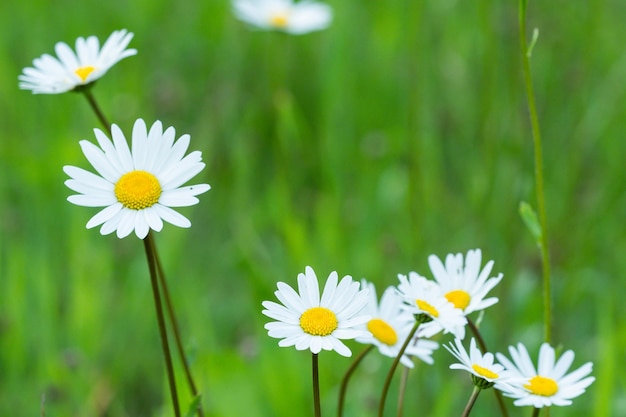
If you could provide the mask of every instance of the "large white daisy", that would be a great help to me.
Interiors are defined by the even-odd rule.
[[[140,239],[145,238],[150,228],[159,232],[163,226],[163,220],[179,227],[190,227],[190,220],[169,207],[183,207],[198,204],[196,196],[209,190],[210,186],[206,184],[180,187],[204,169],[205,164],[201,160],[201,152],[196,151],[185,156],[191,137],[186,133],[175,142],[175,130],[171,126],[164,131],[160,121],[156,121],[148,131],[145,122],[139,118],[134,124],[132,135],[132,148],[129,147],[124,135],[117,125],[112,125],[112,142],[99,128],[94,130],[99,147],[86,140],[80,141],[80,145],[86,157],[99,175],[74,166],[64,166],[63,171],[72,178],[64,183],[79,194],[68,197],[68,201],[77,205],[91,207],[106,207],[88,221],[86,228],[102,225],[100,232],[105,235],[116,231],[119,238],[127,237],[133,230]]]
[[[126,49],[134,34],[121,29],[112,33],[100,49],[97,37],[93,36],[86,38],[79,37],[76,41],[76,53],[66,43],[58,42],[55,47],[57,58],[46,53],[33,61],[34,67],[23,68],[23,72],[19,77],[19,88],[30,90],[35,94],[55,94],[67,92],[79,86],[90,84],[104,75],[111,67],[122,59],[137,54],[136,49]]]
[[[465,326],[467,322],[462,310],[456,307],[441,294],[439,289],[435,283],[426,279],[415,272],[410,272],[409,275],[398,274],[400,284],[398,284],[397,289],[405,304],[408,311],[416,315],[427,315],[432,321],[421,324],[417,334],[423,337],[430,337],[438,333],[443,330],[446,333],[453,333],[458,339],[463,339],[465,335]]]
[[[540,348],[537,369],[534,365],[525,346],[519,342],[516,348],[510,345],[509,350],[513,362],[500,353],[496,354],[498,361],[519,381],[508,386],[500,387],[496,384],[496,388],[500,389],[505,395],[516,399],[513,405],[520,406],[531,406],[538,408],[553,406],[566,406],[572,404],[572,399],[583,394],[588,386],[594,382],[595,378],[589,375],[592,370],[592,363],[588,362],[571,373],[566,374],[573,362],[575,354],[572,350],[565,351],[555,363],[555,350],[547,343],[543,343]]]
[[[393,286],[388,288],[384,291],[379,304],[374,284],[361,280],[362,286],[369,290],[369,301],[364,311],[372,317],[363,327],[370,334],[356,339],[357,342],[376,346],[381,354],[393,358],[397,357],[401,348],[416,322],[414,316],[404,308],[402,299]],[[410,342],[401,358],[401,364],[412,369],[413,365],[412,355],[429,364],[433,363],[432,354],[439,346],[437,342],[416,338],[417,340]]]
[[[263,314],[278,321],[268,322],[265,326],[270,337],[279,338],[279,346],[283,347],[294,346],[298,350],[310,349],[315,355],[322,350],[334,350],[344,356],[351,356],[351,350],[339,339],[353,339],[368,333],[358,327],[369,320],[369,316],[361,313],[368,301],[367,290],[361,290],[358,282],[353,281],[350,276],[344,276],[338,283],[338,275],[335,271],[329,275],[320,298],[319,286],[317,278],[312,268],[307,266],[304,274],[298,274],[298,292],[284,282],[278,282],[278,290],[274,293],[282,305],[271,301],[263,301]]]
[[[481,271],[481,249],[467,251],[465,262],[461,253],[447,255],[445,259],[445,266],[437,256],[431,255],[428,259],[430,268],[444,296],[458,308],[462,309],[465,315],[484,309],[494,304],[499,300],[495,297],[485,298],[486,294],[497,285],[503,277],[501,273],[496,277],[489,278],[494,262],[490,260]]]
[[[234,14],[241,20],[259,29],[282,31],[294,35],[303,34],[322,29],[328,27],[332,19],[332,9],[328,5],[310,0],[295,2],[291,0],[233,0],[233,6]]]

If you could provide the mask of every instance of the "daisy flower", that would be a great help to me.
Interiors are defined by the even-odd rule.
[[[510,345],[509,352],[513,360],[512,362],[502,354],[496,353],[497,358],[512,375],[518,378],[520,382],[513,384],[509,387],[498,387],[505,395],[516,399],[513,405],[520,406],[531,406],[538,408],[553,406],[564,406],[572,404],[572,399],[581,395],[590,384],[594,382],[595,378],[589,375],[592,370],[592,363],[588,362],[571,373],[566,374],[573,362],[575,354],[572,350],[565,351],[555,364],[555,350],[547,343],[543,343],[540,348],[537,369],[533,364],[526,347],[519,342],[516,348]]]
[[[112,125],[112,142],[99,128],[94,130],[99,147],[86,140],[80,141],[80,145],[87,159],[99,175],[74,166],[64,166],[63,171],[72,178],[65,181],[66,186],[79,194],[67,198],[71,203],[82,206],[104,208],[89,220],[86,227],[91,228],[101,225],[100,233],[106,235],[116,231],[119,238],[127,237],[133,230],[140,239],[145,238],[150,228],[159,232],[163,226],[163,220],[179,227],[190,227],[190,221],[170,207],[193,206],[199,202],[195,196],[210,190],[210,186],[206,184],[181,187],[203,169],[205,164],[201,162],[201,152],[196,151],[185,156],[191,137],[186,133],[175,142],[175,130],[171,126],[164,131],[160,121],[156,121],[148,131],[145,122],[139,118],[134,124],[132,135],[132,149],[128,146],[125,136],[117,125]]]
[[[502,280],[501,272],[497,277],[488,278],[493,266],[493,261],[489,261],[481,271],[481,249],[468,251],[464,262],[462,253],[446,255],[445,266],[437,256],[431,255],[428,259],[429,265],[436,281],[446,298],[467,315],[473,312],[484,309],[498,302],[497,297],[485,298],[486,294]]]
[[[255,27],[266,30],[277,30],[296,35],[302,34],[327,28],[332,20],[332,11],[329,5],[310,0],[306,0],[295,3],[291,0],[233,0],[234,15],[241,20]]]
[[[87,38],[79,37],[76,41],[76,53],[66,43],[58,42],[55,47],[57,58],[46,53],[33,61],[34,68],[30,67],[24,68],[23,73],[18,77],[20,81],[19,88],[30,90],[35,94],[54,94],[63,93],[94,82],[101,77],[114,65],[121,60],[138,52],[134,49],[126,49],[134,34],[121,29],[112,33],[100,49],[98,40],[94,35]]]
[[[476,345],[476,341],[473,337],[470,341],[470,349],[468,353],[459,339],[455,339],[449,346],[443,345],[447,350],[461,362],[450,365],[450,369],[458,369],[467,371],[471,374],[475,385],[482,389],[488,388],[492,386],[497,382],[502,386],[506,386],[506,382],[509,378],[506,373],[502,365],[494,362],[494,355],[488,352],[483,355]]]
[[[352,280],[351,276],[344,276],[338,283],[338,275],[335,271],[329,275],[320,298],[318,280],[312,268],[307,266],[304,274],[298,274],[298,292],[285,283],[279,282],[275,295],[283,305],[270,301],[265,301],[261,304],[266,308],[261,313],[277,321],[267,323],[265,327],[270,337],[281,339],[278,344],[282,347],[294,346],[298,350],[310,349],[314,355],[323,350],[334,350],[342,356],[351,356],[351,350],[339,339],[351,339],[366,335],[366,332],[357,328],[369,320],[369,316],[361,313],[368,301],[367,290],[359,290],[359,283]]]
[[[426,279],[415,272],[410,272],[408,276],[400,274],[398,276],[400,283],[397,288],[397,290],[402,298],[408,311],[415,315],[422,314],[433,320],[422,324],[418,330],[418,336],[430,337],[443,330],[446,333],[453,333],[458,339],[463,339],[465,334],[465,326],[467,322],[462,310],[457,308],[440,293],[439,289],[435,283]]]
[[[393,287],[387,288],[383,294],[379,304],[377,298],[375,286],[362,279],[362,287],[369,289],[369,300],[364,312],[373,317],[362,327],[368,330],[368,335],[356,339],[357,342],[376,346],[381,354],[393,358],[397,357],[401,348],[416,322],[413,315],[402,307],[402,299]],[[429,364],[433,364],[432,353],[439,347],[438,343],[430,340],[417,339],[417,341],[409,344],[401,358],[401,362],[405,367],[413,368],[413,362],[410,357],[415,356]]]

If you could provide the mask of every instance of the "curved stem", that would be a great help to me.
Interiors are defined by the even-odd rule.
[[[189,364],[185,354],[181,339],[179,327],[176,318],[168,287],[166,277],[156,249],[156,245],[153,238],[152,241],[153,255],[156,262],[158,273],[159,283],[162,288],[169,320],[171,324],[174,336],[175,343],[184,369],[187,381],[193,396],[197,397],[199,393],[190,370]],[[199,417],[203,417],[204,415],[200,401],[196,410]]]
[[[418,321],[416,321],[408,336],[404,342],[398,354],[394,360],[390,369],[387,375],[383,388],[379,405],[378,417],[383,417],[386,399],[393,375],[399,363],[402,356],[421,323]]]
[[[478,328],[475,324],[471,319],[467,318],[468,325],[475,337],[483,354],[489,351],[488,350],[485,341],[480,333]],[[509,417],[507,409],[500,391],[495,388],[493,391],[497,401],[502,417]]]
[[[92,92],[91,86],[90,86],[80,89],[80,90],[85,96],[90,106],[96,115],[98,119],[108,133],[111,136],[111,126],[104,115],[104,114],[97,103],[94,96]]]
[[[167,335],[165,320],[163,313],[156,268],[156,261],[154,257],[154,246],[150,231],[144,240],[143,240],[149,268],[158,324],[163,352],[165,359],[168,379],[174,412],[175,417],[180,417],[180,411],[177,393],[175,377]]]
[[[410,369],[406,366],[403,370],[400,382],[399,393],[398,398],[397,417],[403,417],[403,407],[408,377]]]
[[[548,245],[546,211],[544,193],[543,164],[541,135],[535,100],[532,78],[529,60],[530,51],[529,53],[526,37],[526,16],[527,0],[520,0],[519,5],[519,33],[523,74],[534,146],[535,180],[537,207],[541,230],[540,243],[540,249],[542,261],[543,283],[544,325],[544,341],[551,342],[551,290],[550,267]]]
[[[370,345],[360,353],[355,359],[351,365],[346,372],[342,380],[340,388],[338,403],[338,411],[337,413],[338,417],[343,417],[343,407],[348,383],[352,375],[360,363],[367,354],[373,349],[374,345]]]
[[[479,394],[480,394],[481,390],[478,386],[474,386],[474,389],[463,412],[462,417],[468,417],[477,399]]]
[[[321,406],[320,402],[319,381],[318,354],[312,354],[312,381],[313,389],[314,411],[314,417],[321,417]]]

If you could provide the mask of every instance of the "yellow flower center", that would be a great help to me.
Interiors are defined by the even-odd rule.
[[[87,77],[96,69],[92,66],[85,66],[79,68],[75,70],[75,74],[79,76],[83,82],[87,79]]]
[[[396,331],[391,326],[381,319],[376,318],[371,320],[367,324],[367,329],[371,332],[374,337],[382,343],[387,345],[392,346],[396,344],[398,339]]]
[[[468,306],[471,299],[470,295],[466,291],[462,290],[454,290],[449,292],[445,295],[446,299],[453,304],[457,308],[464,310]]]
[[[416,300],[416,303],[419,309],[423,311],[429,315],[435,318],[439,316],[439,313],[437,309],[430,304],[423,300]]]
[[[114,190],[117,200],[123,204],[127,208],[135,210],[141,210],[150,207],[158,202],[160,196],[162,191],[159,181],[154,175],[148,172],[139,170],[135,170],[127,173],[122,176],[115,185]]]
[[[316,336],[328,336],[337,328],[338,322],[335,314],[330,310],[323,307],[314,307],[305,311],[300,318],[300,325],[304,332]]]
[[[483,377],[491,379],[495,379],[499,377],[499,375],[491,371],[490,370],[475,364],[472,364],[472,369],[478,374]]]
[[[273,27],[280,28],[285,28],[288,24],[288,16],[286,12],[281,12],[275,14],[270,17],[270,23]]]
[[[558,392],[558,384],[553,379],[537,375],[537,376],[531,378],[528,384],[523,387],[527,389],[532,393],[536,395],[544,396],[548,397],[553,395]]]

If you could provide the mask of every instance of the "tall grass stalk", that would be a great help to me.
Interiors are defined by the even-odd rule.
[[[527,0],[519,0],[519,34],[523,75],[534,146],[535,180],[535,186],[538,216],[541,230],[540,241],[540,249],[542,261],[543,285],[544,339],[548,344],[551,340],[552,319],[551,314],[551,277],[548,244],[548,238],[544,189],[542,143],[539,121],[537,114],[530,62],[531,51],[526,38],[526,20]]]

